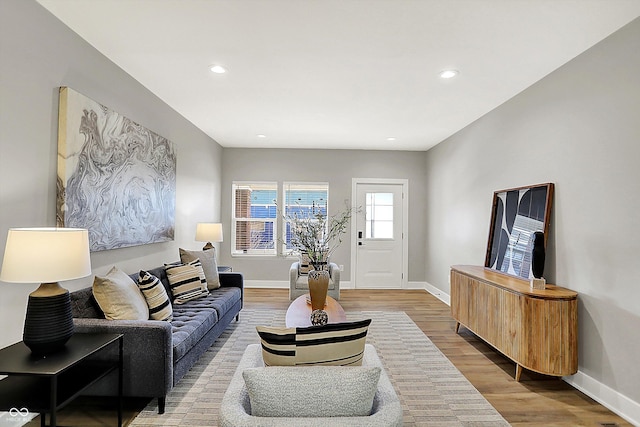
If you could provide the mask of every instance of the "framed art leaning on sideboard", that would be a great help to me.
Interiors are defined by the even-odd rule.
[[[485,267],[525,279],[531,279],[531,254],[533,246],[533,236],[535,232],[543,232],[545,247],[547,241],[554,187],[553,182],[535,185],[496,191],[493,196],[492,210],[488,242],[485,263]]]

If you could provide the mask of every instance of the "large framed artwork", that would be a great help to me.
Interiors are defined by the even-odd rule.
[[[485,262],[485,266],[498,271],[525,279],[533,277],[531,273],[533,238],[535,232],[543,232],[545,247],[547,241],[554,187],[553,183],[545,183],[536,185],[502,190],[494,192],[490,228]]]
[[[92,100],[68,87],[60,87],[59,103],[57,202],[57,225],[61,227],[78,227],[88,229],[91,252],[174,240],[176,173],[176,155],[173,145],[170,141],[124,116]]]

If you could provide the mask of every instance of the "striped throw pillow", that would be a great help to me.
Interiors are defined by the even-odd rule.
[[[199,259],[201,263],[207,282],[207,286],[209,290],[218,289],[220,285],[216,259],[216,253],[215,248],[202,251],[191,251],[179,248],[180,259],[182,263],[187,263]]]
[[[352,322],[347,322],[299,328],[281,328],[258,326],[257,331],[261,339],[263,359],[266,366],[315,365],[360,366],[362,362],[368,329],[372,319],[367,319],[362,321]]]
[[[257,326],[256,329],[261,339],[263,359],[266,366],[291,366],[295,365],[296,347],[296,328],[284,328],[261,326]]]
[[[188,301],[208,295],[207,283],[200,261],[197,259],[185,264],[176,263],[172,264],[165,264],[165,269],[170,285],[170,289],[174,299],[174,304],[182,304]]]
[[[155,276],[145,271],[142,270],[139,272],[138,285],[146,300],[149,310],[150,319],[154,320],[171,321],[173,317],[173,311],[171,303],[167,293],[161,281]]]

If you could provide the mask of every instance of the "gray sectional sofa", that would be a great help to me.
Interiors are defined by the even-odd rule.
[[[93,296],[91,286],[70,293],[74,320],[75,332],[80,333],[100,332],[124,334],[124,375],[123,394],[127,396],[158,398],[158,413],[164,413],[166,396],[169,392],[207,350],[238,315],[243,305],[243,277],[241,273],[231,272],[220,272],[220,289],[211,290],[209,295],[173,307],[173,318],[172,322],[152,320],[106,320]],[[93,395],[117,395],[117,375],[112,376],[94,385],[89,393]],[[159,278],[170,296],[171,295],[168,281],[164,267],[158,267],[147,271]],[[138,273],[130,275],[137,282]]]

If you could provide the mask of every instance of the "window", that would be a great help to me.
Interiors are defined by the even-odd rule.
[[[394,204],[393,199],[393,193],[366,193],[366,239],[393,239],[393,208]]]
[[[244,254],[251,255],[276,255],[276,250],[275,240],[277,224],[277,183],[273,182],[257,183],[233,182],[232,214],[232,255]]]
[[[290,183],[284,182],[284,210],[285,218],[294,215],[299,215],[303,217],[308,217],[313,209],[325,215],[327,214],[328,208],[328,192],[329,188],[328,183]],[[283,226],[284,230],[283,245],[283,253],[289,253],[292,251],[290,225],[287,220]]]

